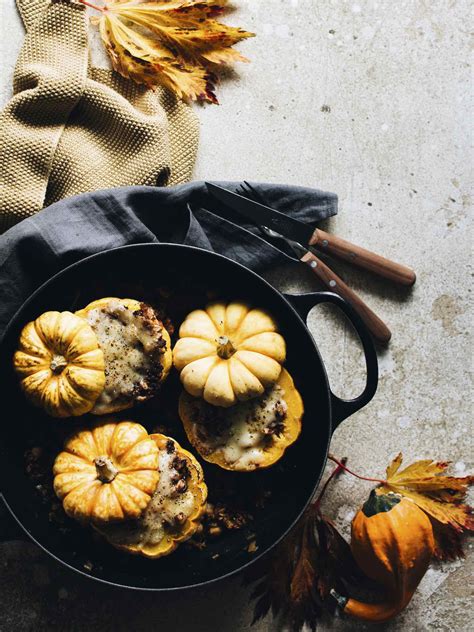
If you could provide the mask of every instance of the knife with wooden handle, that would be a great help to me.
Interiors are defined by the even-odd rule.
[[[416,278],[415,272],[408,267],[395,262],[320,229],[316,229],[312,226],[274,209],[253,199],[243,196],[212,183],[206,183],[209,193],[230,208],[238,212],[257,224],[264,225],[284,236],[306,247],[309,246],[368,270],[382,277],[406,286],[414,285]],[[251,185],[244,183],[251,189]]]
[[[416,280],[416,275],[414,271],[408,267],[390,260],[341,238],[317,228],[314,232],[309,241],[309,245],[323,252],[368,270],[392,281],[407,286],[412,286]]]

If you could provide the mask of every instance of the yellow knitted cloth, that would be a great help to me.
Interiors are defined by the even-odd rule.
[[[164,88],[154,92],[124,79],[112,71],[90,67],[88,60],[87,16],[83,5],[69,0],[16,0],[27,31],[14,73],[14,95],[0,115],[0,232],[59,199],[87,191],[123,185],[170,185],[190,180],[196,155],[198,139],[198,122],[192,110]]]

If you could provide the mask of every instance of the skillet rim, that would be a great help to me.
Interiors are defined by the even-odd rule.
[[[136,249],[167,248],[192,251],[197,251],[211,257],[215,257],[226,261],[245,274],[250,274],[256,281],[264,284],[286,304],[300,324],[305,329],[320,363],[325,382],[328,407],[328,440],[324,452],[324,462],[317,476],[311,493],[295,518],[283,533],[269,546],[260,552],[247,562],[232,570],[217,577],[200,582],[183,586],[159,587],[148,587],[127,585],[111,581],[88,573],[72,565],[59,557],[38,541],[17,516],[6,499],[4,493],[0,489],[0,496],[9,512],[28,537],[48,555],[63,566],[87,578],[116,588],[144,592],[162,593],[180,591],[187,591],[207,586],[228,579],[239,574],[273,551],[278,544],[286,537],[299,521],[311,501],[323,475],[333,431],[331,390],[325,365],[315,341],[304,320],[286,296],[257,273],[238,262],[224,255],[199,247],[168,242],[130,244],[104,250],[84,257],[63,268],[41,284],[23,303],[9,321],[0,339],[0,353],[11,330],[21,314],[38,295],[48,286],[71,270],[79,267],[85,263],[108,255],[113,252],[132,250]],[[0,442],[0,453],[5,449]]]

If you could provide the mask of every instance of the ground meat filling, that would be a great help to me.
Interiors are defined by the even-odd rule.
[[[87,315],[87,320],[94,330],[104,354],[106,383],[103,391],[91,412],[98,414],[108,413],[110,409],[134,402],[143,401],[155,395],[159,387],[163,369],[162,364],[163,354],[166,349],[166,341],[163,337],[163,328],[154,311],[149,305],[142,303],[138,311],[129,310],[121,301],[112,300],[105,306],[91,310]]]
[[[146,546],[157,546],[168,536],[179,533],[183,525],[195,510],[195,499],[192,491],[188,489],[189,480],[191,476],[187,460],[179,455],[173,441],[169,440],[164,450],[160,450],[158,467],[160,478],[156,489],[150,502],[142,515],[138,520],[107,526],[103,530],[108,539],[117,545]]]
[[[237,404],[230,408],[221,408],[210,405],[202,400],[194,400],[192,406],[192,416],[193,428],[201,454],[206,455],[220,452],[228,464],[242,467],[257,466],[263,461],[265,452],[285,429],[285,420],[287,416],[287,406],[284,396],[284,391],[279,385],[275,385],[261,397]]]

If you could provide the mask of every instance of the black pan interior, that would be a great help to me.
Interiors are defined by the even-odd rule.
[[[41,546],[64,563],[97,579],[128,587],[147,589],[170,589],[200,584],[220,578],[241,568],[264,553],[277,542],[298,517],[311,497],[323,469],[331,432],[329,391],[324,367],[311,336],[301,320],[280,293],[255,274],[226,258],[198,249],[175,245],[159,244],[130,246],[101,253],[75,264],[50,280],[31,297],[11,322],[2,344],[0,360],[3,425],[1,452],[3,495],[9,507],[24,528]],[[263,508],[254,508],[255,521],[243,529],[227,532],[201,550],[182,546],[168,557],[153,561],[120,553],[100,540],[90,531],[77,527],[64,533],[50,517],[48,503],[44,503],[25,471],[24,453],[26,449],[44,440],[59,441],[77,423],[66,420],[52,420],[28,404],[19,389],[10,363],[20,330],[30,320],[47,310],[74,310],[101,296],[126,295],[135,298],[147,298],[157,287],[164,288],[162,295],[168,314],[177,326],[188,309],[204,305],[209,298],[244,299],[271,312],[278,320],[280,329],[287,341],[288,356],[286,365],[303,397],[305,408],[302,436],[277,465],[266,471],[251,473],[225,473],[214,466],[203,463],[207,481],[211,485],[214,480],[251,498],[256,489],[272,490]],[[155,403],[151,408],[129,410],[122,416],[140,421],[151,429],[167,412]],[[176,375],[164,387],[164,408],[174,407],[179,382]],[[179,423],[175,423],[172,435],[191,451]],[[256,541],[257,551],[248,550],[250,541]]]

